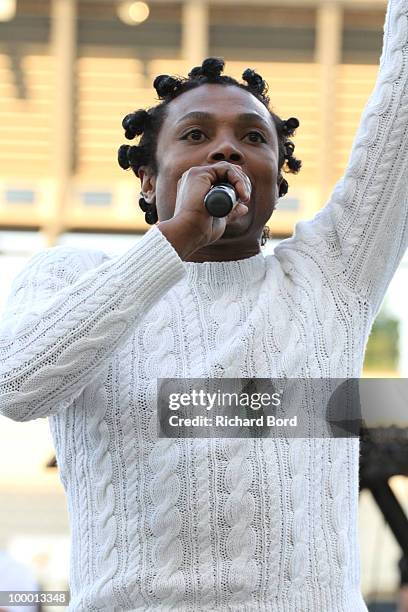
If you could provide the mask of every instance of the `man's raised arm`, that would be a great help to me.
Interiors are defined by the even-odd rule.
[[[402,258],[408,243],[408,4],[406,0],[389,0],[384,28],[383,50],[380,60],[380,66],[375,87],[363,112],[345,173],[336,185],[327,204],[312,220],[297,222],[293,237],[280,243],[275,250],[277,257],[284,256],[290,262],[292,256],[295,265],[297,251],[306,254],[317,270],[346,289],[361,297],[370,306],[373,316],[377,313],[389,284]]]

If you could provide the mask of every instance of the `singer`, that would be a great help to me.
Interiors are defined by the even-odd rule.
[[[302,168],[290,139],[299,125],[297,118],[281,119],[270,108],[264,79],[250,68],[242,74],[245,84],[223,75],[224,60],[208,57],[185,78],[160,75],[153,81],[161,103],[129,114],[122,120],[126,138],[142,137],[136,146],[122,145],[119,150],[119,166],[132,170],[142,183],[141,207],[151,227],[131,249],[113,259],[101,251],[60,246],[39,252],[15,279],[1,326],[1,413],[19,422],[49,416],[61,479],[67,493],[72,536],[69,612],[160,610],[164,611],[367,612],[361,593],[357,527],[359,443],[357,438],[229,439],[157,439],[156,378],[190,378],[319,378],[360,376],[366,343],[375,317],[408,243],[408,136],[408,6],[404,0],[389,0],[377,84],[363,113],[346,171],[322,210],[312,219],[299,222],[292,237],[278,244],[272,256],[260,251],[278,201],[289,189],[282,173],[296,173]],[[220,181],[232,186],[239,202],[226,217],[213,217],[203,204],[207,193]]]

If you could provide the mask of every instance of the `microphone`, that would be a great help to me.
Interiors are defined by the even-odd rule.
[[[224,217],[228,215],[238,202],[237,194],[231,184],[227,183],[219,183],[219,184],[212,186],[210,190],[204,198],[204,203],[210,215],[214,217]]]

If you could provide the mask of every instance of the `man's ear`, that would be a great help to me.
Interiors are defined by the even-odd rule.
[[[141,166],[138,171],[138,175],[141,181],[141,189],[143,196],[147,203],[154,203],[156,194],[156,179],[155,175],[151,171],[151,169],[147,166]]]

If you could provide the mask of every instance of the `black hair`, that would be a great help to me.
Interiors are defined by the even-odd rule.
[[[141,166],[149,166],[154,174],[158,174],[158,164],[156,154],[158,137],[161,127],[166,116],[166,108],[169,102],[188,90],[198,87],[203,84],[212,83],[223,85],[234,85],[249,92],[262,102],[269,111],[277,132],[279,149],[278,172],[279,197],[283,197],[288,191],[288,183],[281,174],[282,168],[285,173],[298,173],[303,163],[292,155],[296,146],[288,137],[293,135],[299,124],[298,118],[292,117],[284,121],[269,108],[270,99],[267,94],[268,86],[261,76],[248,67],[241,76],[247,85],[242,84],[233,78],[225,75],[221,76],[225,63],[223,59],[210,57],[204,60],[202,65],[192,69],[187,78],[164,75],[157,76],[153,83],[161,103],[147,110],[140,109],[125,116],[122,122],[126,139],[134,139],[136,135],[142,135],[138,146],[123,145],[118,148],[118,164],[125,170],[131,168],[137,177],[140,178],[138,173]],[[145,214],[145,219],[148,224],[154,224],[158,220],[156,208],[148,203],[141,197],[138,203]]]

